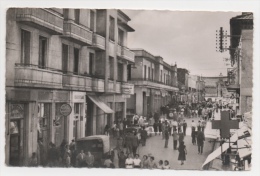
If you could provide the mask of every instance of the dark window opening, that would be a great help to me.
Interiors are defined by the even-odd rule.
[[[114,34],[115,36],[114,32],[115,34],[115,21],[113,17],[110,17],[110,19],[109,23],[110,21],[109,26],[109,39],[113,41],[116,40],[113,38],[115,38]]]
[[[79,24],[80,22],[80,9],[75,9],[74,11],[75,19],[75,23]]]
[[[31,33],[27,31],[23,30],[21,30],[21,63],[26,64],[30,64],[30,41]]]
[[[45,68],[46,66],[46,61],[47,57],[46,59],[47,53],[47,38],[40,36],[39,39],[39,52],[38,67],[41,68]]]
[[[131,80],[131,65],[129,65],[131,64],[127,65],[127,80]]]
[[[75,48],[74,49],[74,66],[73,70],[74,74],[78,74],[79,70],[79,49]]]
[[[94,30],[95,28],[95,12],[91,10],[90,13],[90,30],[92,31],[96,31]]]
[[[94,75],[94,53],[89,53],[89,73],[90,75]]]
[[[109,57],[109,78],[112,80],[114,80],[114,58],[113,57]]]
[[[69,46],[65,44],[62,44],[62,70],[65,74],[68,70],[68,58],[69,50]]]

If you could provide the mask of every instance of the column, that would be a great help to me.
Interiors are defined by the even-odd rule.
[[[138,115],[142,115],[143,113],[143,96],[142,89],[137,89],[136,92],[136,112]]]

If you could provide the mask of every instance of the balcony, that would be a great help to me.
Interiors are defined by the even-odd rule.
[[[92,87],[93,91],[98,92],[104,92],[104,79],[94,78],[92,78]]]
[[[63,74],[62,79],[63,79],[62,84],[63,82],[63,87],[66,89],[76,90],[83,91],[92,91],[92,79],[91,77],[87,77],[82,75]]]
[[[108,92],[115,92],[114,89],[114,81],[110,80],[108,80]]]
[[[90,30],[83,26],[77,24],[72,21],[64,21],[64,33],[63,37],[66,37],[75,42],[80,44],[81,45],[87,46],[92,45],[92,32]]]
[[[58,71],[49,69],[49,68],[44,69],[38,68],[38,66],[37,65],[25,64],[15,64],[15,86],[24,87],[30,87],[49,88],[62,88],[62,73]]]
[[[122,49],[122,57],[128,61],[133,62],[134,64],[135,60],[135,56],[134,52],[130,51],[128,48],[124,47]]]
[[[121,57],[121,58],[133,63],[135,62],[135,53],[131,51],[127,48],[119,45],[117,45],[117,56]]]
[[[64,33],[63,32],[63,17],[57,13],[56,13],[50,9],[34,8],[17,8],[16,11],[16,20],[20,22],[37,28],[41,30],[43,30],[49,33],[55,35]]]
[[[105,38],[95,33],[93,35],[92,42],[92,46],[89,47],[92,48],[96,50],[105,50]]]
[[[168,85],[162,82],[154,80],[141,78],[133,78],[128,82],[132,83],[136,86],[142,86],[150,88],[163,89],[170,91],[177,91],[180,90],[176,87],[171,85]]]

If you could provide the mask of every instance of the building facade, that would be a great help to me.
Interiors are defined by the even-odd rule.
[[[26,166],[33,152],[37,152],[41,140],[43,151],[42,166],[46,163],[49,141],[59,146],[64,138],[69,142],[74,139],[90,135],[103,134],[105,124],[112,124],[114,120],[121,119],[126,116],[126,104],[128,95],[134,94],[134,85],[127,82],[127,72],[129,65],[134,63],[134,53],[127,48],[127,33],[135,31],[126,23],[131,19],[120,10],[73,9],[64,9],[21,8],[7,10],[6,37],[6,71],[6,138],[5,155],[7,165],[16,166]]]
[[[171,66],[165,62],[164,62],[162,57],[153,55],[146,51],[142,49],[131,50],[135,53],[135,63],[132,68],[129,74],[129,78],[130,82],[134,84],[135,88],[134,89],[134,93],[127,101],[127,108],[130,114],[136,113],[143,116],[147,117],[154,113],[159,111],[161,107],[169,103],[172,99],[176,101],[176,93],[178,92],[177,83],[177,65]]]
[[[205,93],[205,83],[202,79],[201,76],[193,75],[188,75],[188,102],[191,103],[196,103],[204,101]]]
[[[187,69],[183,68],[179,68],[177,69],[178,81],[178,86],[180,90],[178,96],[178,101],[184,102],[188,102],[189,100],[189,88],[188,84],[189,76],[189,71]]]
[[[232,68],[228,69],[228,83],[227,87],[228,91],[235,95],[237,98],[237,102],[239,105],[240,114],[244,114],[246,112],[252,111],[252,103],[253,71],[253,13],[244,12],[240,15],[230,19],[230,57]]]

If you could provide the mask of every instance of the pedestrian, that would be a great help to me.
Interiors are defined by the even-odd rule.
[[[37,167],[38,166],[38,162],[37,157],[35,152],[33,152],[32,154],[32,158],[31,156],[29,163],[29,166],[33,167]]]
[[[144,120],[143,116],[140,116],[139,120],[138,121],[139,126],[142,127],[144,122]]]
[[[127,157],[125,156],[124,151],[121,151],[119,155],[118,154],[119,164],[119,168],[125,168],[125,162]]]
[[[183,141],[182,141],[179,146],[179,150],[178,148],[179,153],[178,160],[181,161],[181,165],[183,165],[185,160],[186,160],[187,150],[186,151],[186,146],[185,146]]]
[[[175,128],[173,131],[173,149],[176,150],[177,150],[178,136],[178,134]]]
[[[70,152],[67,152],[67,156],[66,154],[67,157],[65,163],[65,167],[68,167],[66,168],[71,167],[71,161]]]
[[[201,131],[202,125],[201,126],[201,121],[199,119],[197,126],[197,131]]]
[[[85,165],[86,156],[84,152],[84,150],[80,150],[82,151],[77,155],[76,160],[76,166],[79,167],[84,167]]]
[[[177,127],[179,133],[181,130],[182,123],[179,121],[178,123],[177,121]]]
[[[165,170],[170,169],[169,161],[167,160],[164,161],[163,169]]]
[[[158,125],[157,120],[153,125],[155,136],[157,135],[158,129]]]
[[[184,141],[184,135],[182,131],[180,130],[178,134],[179,140],[179,146],[181,143],[182,142]]]
[[[162,169],[163,171],[164,167],[163,169],[164,164],[163,166],[163,161],[161,159],[158,163],[157,169],[158,167],[158,169]]]
[[[205,138],[204,133],[203,132],[198,130],[197,138],[198,150],[198,154],[202,154],[203,153],[203,149]]]
[[[162,131],[162,124],[160,119],[158,125],[159,135],[160,135]]]
[[[198,115],[198,111],[196,107],[195,112],[195,116],[197,119]]]
[[[196,130],[196,126],[197,126],[195,122],[193,121],[195,120],[192,120],[191,127],[191,129],[195,131]]]
[[[166,139],[165,138],[166,124],[165,122],[162,122],[161,125],[162,136],[162,140]]]
[[[134,159],[133,160],[134,168],[141,168],[141,159],[140,159],[138,154],[136,154]]]
[[[138,140],[137,134],[136,131],[132,137],[132,141],[133,155],[135,156],[137,151],[138,145],[139,145]]]
[[[147,156],[148,155],[144,155],[142,160],[141,163],[141,168],[147,169],[148,167],[149,169],[149,160]]]
[[[128,169],[132,169],[134,164],[133,160],[131,156],[133,155],[129,154],[128,153],[127,158],[125,162],[125,167]]]
[[[65,159],[62,157],[64,157],[66,150],[65,145],[66,147],[67,143],[66,139],[63,139],[63,140],[60,146],[60,152],[62,160]]]
[[[56,152],[54,146],[55,145],[51,142],[49,143],[48,158],[48,165],[49,167],[53,167],[56,166],[56,161],[55,163],[56,160],[56,156],[55,158]]]
[[[135,125],[139,124],[138,123],[139,118],[137,114],[136,113],[133,117],[133,124]]]
[[[176,130],[177,131],[178,122],[175,120],[173,122],[173,130]]]
[[[142,146],[145,146],[146,144],[146,140],[148,136],[147,131],[146,132],[145,127],[143,127],[140,133],[141,133],[141,140]]]
[[[46,156],[48,155],[44,154],[45,152],[43,144],[42,139],[40,139],[38,140],[37,149],[37,157],[38,165],[43,166],[46,164]]]
[[[157,168],[156,162],[153,160],[156,159],[152,156],[150,156],[150,159],[148,164],[148,168],[151,169]]]
[[[68,153],[71,154],[71,152],[69,148],[69,145],[66,144],[65,147],[65,152],[63,157],[62,155],[63,159],[62,157],[63,165],[66,166],[66,161]]]
[[[117,140],[117,149],[120,151],[124,150],[123,149],[123,138],[122,137],[118,137]]]
[[[169,136],[169,131],[167,130],[164,131],[165,135],[165,144],[164,148],[168,148],[168,144]]]
[[[125,138],[125,143],[127,150],[127,154],[132,153],[132,137],[130,136],[132,136],[130,132],[128,132]]]
[[[76,161],[77,153],[76,149],[75,149],[71,151],[71,166],[76,167]]]
[[[195,145],[196,145],[196,133],[195,128],[192,128],[191,136],[192,138],[192,144]]]
[[[187,124],[185,120],[183,120],[183,124],[182,122],[184,136],[186,136],[186,132]]]
[[[69,148],[71,151],[76,149],[76,144],[74,139],[72,139],[70,145],[69,143]]]
[[[206,125],[207,122],[204,120],[202,120],[201,123],[201,130],[204,134],[204,132]]]
[[[112,153],[111,151],[112,157],[111,156],[114,168],[119,168],[119,164],[118,151],[117,149],[114,149]]]
[[[94,156],[90,153],[92,152],[88,151],[86,157],[85,156],[86,160],[86,163],[87,167],[91,168],[92,167],[94,166],[94,160],[95,162]]]
[[[121,120],[119,123],[119,134],[121,138],[123,136],[124,126],[123,122]]]

